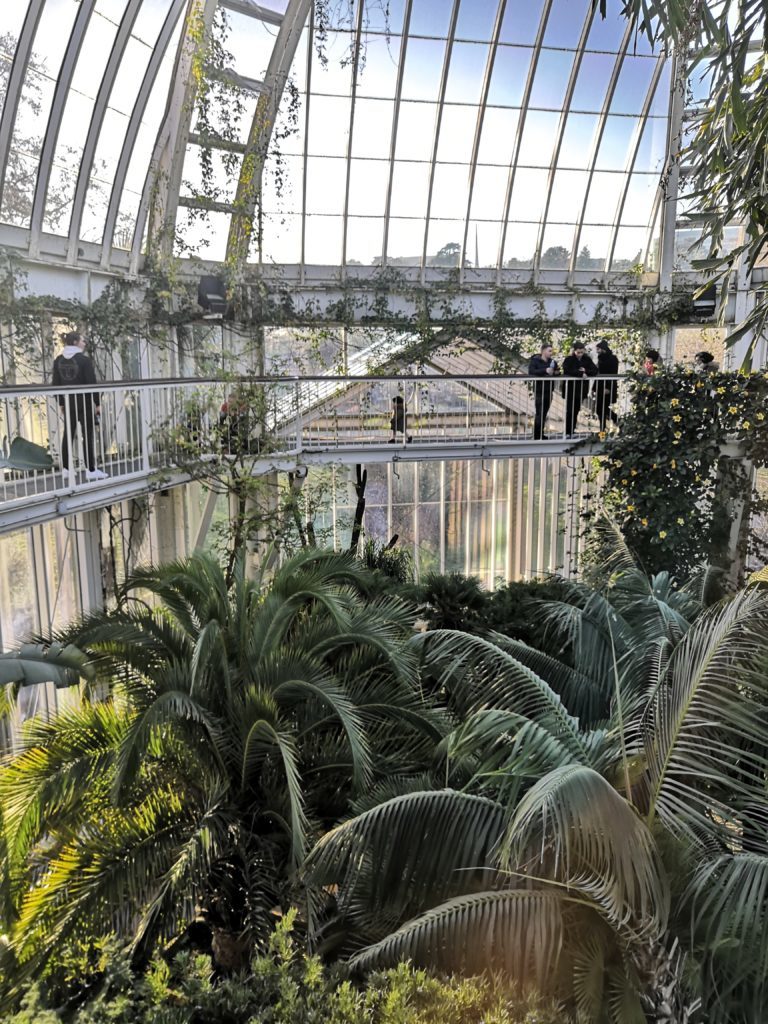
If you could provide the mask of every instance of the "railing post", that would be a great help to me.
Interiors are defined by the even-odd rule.
[[[150,448],[151,444],[149,424],[149,410],[152,404],[152,393],[148,388],[146,392],[138,389],[137,394],[139,413],[139,426],[141,442],[141,462],[143,471],[148,474],[150,471]]]
[[[297,377],[294,386],[296,409],[295,426],[296,440],[295,447],[297,454],[303,452],[303,428],[302,399],[301,382]]]

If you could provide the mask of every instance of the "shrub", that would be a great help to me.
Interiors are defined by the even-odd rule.
[[[567,1019],[554,1004],[508,992],[492,978],[436,978],[407,964],[370,976],[362,989],[299,948],[292,937],[293,912],[277,926],[268,953],[253,960],[250,971],[220,980],[214,978],[209,957],[184,953],[169,964],[156,959],[143,977],[133,978],[125,971],[126,954],[115,952],[104,966],[99,993],[84,1005],[70,1013],[49,1010],[38,984],[28,990],[16,1015],[5,1018],[6,1024],[449,1024],[564,1024]]]

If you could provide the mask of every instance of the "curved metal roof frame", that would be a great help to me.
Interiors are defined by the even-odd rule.
[[[50,70],[56,81],[40,145],[37,176],[26,227],[0,225],[0,238],[34,258],[106,270],[140,270],[145,233],[166,253],[171,254],[196,93],[194,65],[202,43],[200,25],[209,33],[219,6],[278,27],[263,82],[232,74],[259,94],[246,144],[238,147],[219,139],[222,148],[243,154],[234,200],[198,206],[227,216],[226,260],[245,272],[253,239],[275,229],[259,202],[264,172],[269,163],[272,135],[303,32],[310,38],[303,112],[309,127],[314,90],[323,86],[313,80],[311,0],[288,0],[282,13],[248,0],[152,0],[165,11],[129,112],[125,112],[126,132],[114,145],[120,151],[104,205],[102,244],[83,242],[83,218],[98,149],[105,136],[105,115],[138,17],[150,0],[126,0],[93,104],[76,179],[67,235],[44,230],[45,206],[64,113],[85,38],[100,7],[100,0],[81,0],[59,66]],[[565,133],[596,14],[591,0],[584,0],[584,15],[576,42],[548,41],[557,0],[544,0],[532,42],[510,43],[502,28],[518,0],[439,0],[449,14],[445,33],[427,37],[411,31],[413,11],[438,0],[402,0],[402,23],[388,27],[400,42],[392,93],[379,97],[392,104],[391,122],[381,128],[388,133],[388,158],[370,158],[387,167],[383,214],[354,213],[382,233],[381,264],[391,263],[424,281],[431,276],[430,226],[443,218],[434,216],[437,179],[447,106],[463,105],[476,114],[468,162],[455,164],[466,169],[467,182],[453,223],[461,249],[460,279],[503,283],[515,277],[505,265],[509,234],[518,222],[510,217],[521,160],[525,130],[542,54],[558,51],[571,60],[550,153],[543,158],[547,189],[541,216],[524,224],[536,233],[532,264],[534,279],[541,279],[543,250]],[[395,171],[399,163],[417,163],[398,156],[402,104],[413,101],[403,91],[410,39],[433,39],[444,46],[437,90],[427,102],[435,107],[435,121],[425,165],[426,201],[422,216],[412,219],[422,238],[408,265],[390,251]],[[468,258],[483,139],[490,106],[494,71],[516,49],[531,56],[518,101],[501,104],[518,114],[498,220],[498,248],[495,262],[474,268]],[[370,277],[370,267],[354,267],[349,237],[351,174],[354,156],[358,91],[369,29],[363,0],[355,5],[354,21],[341,29],[350,42],[352,68],[345,155],[336,158],[313,150],[308,129],[305,133],[298,185],[291,211],[301,233],[299,280],[306,277],[307,174],[310,159],[337,161],[326,165],[344,179],[341,213],[331,215],[341,228],[341,251],[327,262],[345,277]],[[667,235],[673,228],[660,184],[645,228],[630,217],[630,187],[635,174],[652,176],[652,169],[637,166],[644,134],[650,120],[666,128],[668,146],[677,132],[671,121],[682,116],[682,104],[671,102],[666,122],[653,108],[667,57],[639,55],[654,64],[647,89],[627,116],[636,122],[616,179],[622,178],[618,200],[601,224],[608,240],[599,274],[610,274],[622,225],[631,224],[638,237],[644,229],[646,257],[659,222]],[[137,212],[130,255],[113,243],[131,161],[155,84],[182,14],[184,19],[163,118],[151,154]],[[573,232],[565,278],[573,283],[590,195],[598,168],[598,158],[619,79],[629,57],[633,32],[628,26],[613,50],[592,50],[614,60],[608,84],[595,100],[596,128],[582,166],[587,183],[572,222],[556,224]],[[0,121],[0,193],[3,187],[24,85],[34,59],[38,26],[48,0],[26,0]],[[488,49],[476,99],[447,98],[456,44],[470,41]],[[484,6],[490,34],[468,40],[456,31],[469,5]],[[661,253],[669,251],[668,239],[661,238]]]

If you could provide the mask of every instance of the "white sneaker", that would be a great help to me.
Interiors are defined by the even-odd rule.
[[[108,479],[110,475],[104,471],[99,469],[85,471],[85,480],[90,481]]]

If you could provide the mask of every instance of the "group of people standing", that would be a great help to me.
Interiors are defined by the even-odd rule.
[[[597,365],[590,357],[583,342],[575,341],[571,353],[563,360],[562,369],[553,357],[553,350],[550,344],[542,345],[540,352],[532,356],[528,369],[528,376],[541,379],[533,384],[535,409],[534,428],[534,439],[545,439],[544,430],[555,387],[555,378],[560,378],[560,389],[565,401],[565,434],[567,438],[573,437],[580,409],[591,388],[590,377],[610,377],[619,374],[619,361],[606,340],[597,342]],[[600,380],[595,383],[595,403],[601,431],[605,431],[608,421],[617,422],[617,416],[612,407],[617,398],[617,380]]]

